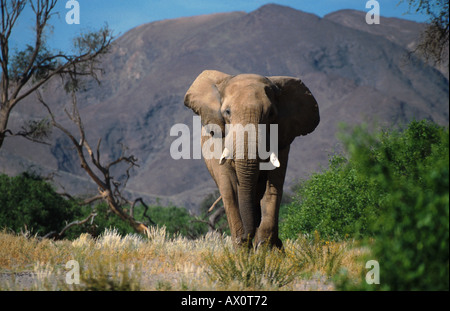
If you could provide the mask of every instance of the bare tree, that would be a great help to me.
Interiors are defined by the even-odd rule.
[[[226,222],[219,226],[218,226],[220,221],[225,215],[225,210],[222,202],[222,198],[218,190],[213,194],[209,194],[202,202],[200,207],[202,211],[207,212],[203,215],[194,217],[194,222],[198,222],[206,224],[208,227],[208,232],[218,232],[222,233],[227,224]],[[215,208],[216,208],[216,212],[212,213]],[[218,196],[217,200],[215,198]]]
[[[85,219],[77,221],[74,221],[66,225],[60,232],[54,231],[52,231],[48,233],[44,236],[41,238],[45,239],[49,238],[58,239],[62,238],[67,230],[74,226],[78,226],[83,224],[89,221],[89,220],[93,221],[97,214],[94,212],[90,213]]]
[[[213,213],[209,216],[207,221],[206,222],[208,226],[208,231],[211,232],[216,232],[214,231],[222,232],[227,225],[225,222],[222,226],[218,227],[217,226],[219,222],[225,214],[225,210],[222,204],[214,213]]]
[[[74,39],[75,54],[71,55],[61,52],[52,52],[45,46],[44,34],[50,19],[55,14],[54,9],[59,0],[0,0],[1,17],[0,32],[0,64],[1,68],[0,111],[0,149],[6,137],[11,136],[22,136],[38,142],[45,134],[48,129],[49,122],[45,121],[34,123],[29,123],[21,132],[13,133],[8,127],[8,122],[12,111],[21,101],[40,88],[53,77],[59,75],[65,82],[66,90],[76,89],[79,85],[79,76],[90,76],[97,80],[97,74],[101,69],[97,67],[100,56],[107,52],[113,39],[111,32],[106,26],[97,32],[85,33]],[[20,15],[29,3],[35,16],[34,37],[34,43],[11,57],[9,45],[12,31]]]
[[[76,93],[72,90],[72,104],[71,111],[65,110],[66,114],[72,123],[76,125],[78,134],[73,133],[56,120],[55,116],[48,105],[43,98],[40,92],[36,93],[40,102],[48,111],[50,118],[51,125],[58,129],[69,138],[77,153],[82,167],[97,186],[99,195],[84,201],[89,202],[98,199],[102,199],[107,203],[111,211],[122,219],[130,224],[137,232],[147,234],[149,229],[149,225],[155,224],[146,214],[148,207],[141,198],[132,201],[125,198],[122,194],[130,177],[130,170],[137,166],[137,159],[132,155],[126,155],[126,148],[122,148],[122,153],[118,158],[105,162],[101,161],[100,145],[101,147],[101,139],[97,141],[96,149],[92,148],[87,139],[84,126],[78,109]],[[139,221],[134,218],[134,211],[135,205],[139,202],[145,207],[144,217],[147,217],[149,224],[145,224]],[[113,167],[120,164],[126,164],[125,181],[120,181],[112,176],[111,171]],[[130,210],[126,211],[123,207],[125,204],[130,205]],[[71,225],[80,224],[76,222]]]
[[[407,0],[410,8],[411,9],[418,13],[423,13],[429,16],[429,24],[421,35],[421,39],[415,51],[423,56],[427,61],[434,61],[435,64],[441,64],[448,61],[449,45],[449,0]]]

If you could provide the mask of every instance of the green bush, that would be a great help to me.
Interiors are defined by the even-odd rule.
[[[376,236],[372,247],[374,259],[380,263],[381,290],[449,290],[449,130],[423,120],[422,122],[412,122],[404,132],[383,133],[376,141],[366,133],[357,135],[348,142],[351,160],[359,164],[359,172],[363,178],[375,181],[385,195],[381,202],[383,212],[376,223]]]
[[[374,220],[377,214],[377,202],[378,194],[376,185],[369,181],[359,178],[356,170],[343,156],[335,156],[330,159],[330,168],[322,173],[315,173],[307,180],[298,185],[292,202],[288,205],[281,227],[281,238],[295,239],[301,233],[312,234],[316,231],[323,239],[340,239],[351,236],[368,235],[371,229],[370,225]]]
[[[129,224],[113,213],[104,201],[93,206],[80,206],[75,200],[68,200],[56,193],[52,185],[35,174],[24,173],[15,177],[10,177],[6,175],[0,175],[0,229],[7,228],[17,233],[27,230],[31,233],[41,236],[53,231],[60,232],[66,224],[76,220],[85,219],[93,210],[97,213],[94,219],[82,225],[72,227],[65,232],[64,238],[75,239],[82,233],[87,232],[94,236],[100,235],[105,229],[114,228],[122,235],[136,232]],[[173,235],[178,234],[192,238],[200,236],[207,232],[207,225],[196,221],[185,208],[171,207],[150,206],[147,214],[158,226],[165,226],[168,233]],[[135,215],[137,220],[145,222],[148,220],[143,216],[144,208],[136,208]]]
[[[172,236],[179,235],[191,238],[199,237],[207,232],[207,228],[205,224],[196,221],[194,217],[190,215],[186,209],[173,206],[166,207],[160,206],[149,206],[148,210],[146,214],[156,224],[160,227],[165,226],[168,234]],[[105,201],[95,205],[93,209],[97,214],[93,222],[89,222],[81,226],[70,229],[70,237],[76,237],[83,232],[87,232],[96,237],[103,233],[105,229],[115,228],[121,235],[136,233],[132,226],[111,211]],[[148,223],[148,219],[144,217],[144,208],[135,208],[134,216],[136,220]],[[86,206],[82,208],[84,217],[87,217],[92,211],[92,207]],[[125,205],[124,209],[128,209]]]
[[[81,215],[78,206],[73,202],[66,200],[58,194],[55,191],[51,185],[40,177],[33,174],[24,173],[15,177],[10,177],[4,174],[0,175],[0,228],[7,228],[17,233],[26,230],[33,234],[44,235],[52,231],[59,231],[64,227],[66,221],[72,221]]]
[[[190,238],[196,238],[205,234],[208,230],[206,224],[196,221],[195,217],[191,216],[187,210],[188,209],[172,206],[166,207],[154,206],[150,206],[147,213],[154,222],[160,227],[165,226],[168,233],[172,235],[181,235]]]
[[[300,232],[312,236],[315,231],[325,238],[364,237],[373,237],[369,246],[372,250],[372,259],[379,261],[381,272],[381,285],[377,287],[368,286],[363,280],[357,287],[361,289],[409,290],[449,290],[449,130],[428,121],[413,121],[403,130],[383,130],[373,134],[364,127],[358,127],[341,137],[348,155],[331,157],[329,169],[314,175],[297,187],[296,194],[281,225],[281,233],[284,238],[295,238]]]
[[[93,220],[89,221],[83,225],[75,226],[69,229],[66,234],[64,238],[70,239],[74,239],[78,237],[82,233],[88,233],[95,237],[100,236],[106,229],[110,229],[114,228],[122,235],[131,234],[136,232],[132,226],[111,211],[107,203],[105,202],[100,202],[93,206],[87,205],[77,207],[80,209],[82,216],[78,219],[84,219],[95,210],[96,215]]]
[[[94,209],[90,206],[80,206],[75,200],[68,200],[56,193],[52,185],[36,174],[24,173],[15,177],[10,177],[6,175],[0,175],[0,228],[7,228],[17,233],[26,230],[33,234],[37,234],[41,236],[53,231],[60,232],[66,224],[76,220],[80,220],[86,218]],[[74,226],[65,232],[64,238],[71,239],[75,239],[82,233],[87,232],[95,236],[100,235],[106,228],[116,228],[121,234],[134,233],[133,228],[110,211],[106,203],[100,203],[95,206],[95,210],[97,214],[93,221],[79,226]]]

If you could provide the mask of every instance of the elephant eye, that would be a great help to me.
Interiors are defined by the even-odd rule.
[[[230,108],[226,108],[224,111],[224,115],[228,117],[231,115],[231,111]]]

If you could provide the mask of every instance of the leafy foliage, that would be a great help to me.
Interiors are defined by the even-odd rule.
[[[98,81],[97,74],[102,71],[99,65],[99,58],[108,52],[113,39],[111,30],[106,26],[98,31],[85,33],[74,39],[74,49],[76,53],[72,55],[50,49],[46,45],[46,30],[50,27],[49,20],[55,14],[54,10],[58,0],[43,0],[29,1],[25,0],[9,1],[1,0],[2,20],[0,35],[2,52],[0,56],[2,93],[0,105],[3,112],[0,116],[0,149],[7,136],[22,136],[33,141],[42,142],[40,140],[49,134],[44,131],[46,121],[38,122],[32,122],[24,127],[29,129],[15,134],[7,127],[10,116],[17,104],[36,91],[42,103],[42,97],[39,92],[44,84],[54,76],[60,76],[67,92],[75,92],[82,88],[86,78],[90,77]],[[9,49],[10,37],[20,16],[28,4],[35,15],[34,34],[35,32],[34,44],[27,44],[23,50],[17,50],[11,54]]]
[[[27,44],[25,49],[16,53],[11,59],[10,72],[12,80],[18,80],[24,78],[25,74],[29,74],[29,67],[31,67],[32,74],[35,80],[39,81],[40,80],[47,76],[50,72],[54,70],[60,65],[58,61],[54,56],[48,49],[44,44],[42,43],[36,56],[34,56],[35,51],[35,47]]]
[[[349,236],[366,235],[370,233],[370,225],[376,216],[376,200],[377,194],[375,185],[369,181],[358,178],[356,169],[342,156],[335,156],[330,159],[330,168],[322,173],[315,173],[308,179],[297,186],[297,191],[293,198],[293,202],[287,206],[287,210],[281,228],[281,237],[294,239],[301,233],[307,233],[312,234],[317,231],[323,238],[328,239],[344,238]]]
[[[27,120],[22,127],[24,134],[24,135],[28,136],[32,139],[43,141],[44,139],[48,139],[51,135],[52,133],[52,129],[53,129],[50,122],[47,117],[39,120]]]
[[[42,235],[52,231],[57,231],[62,229],[66,221],[71,221],[80,216],[78,206],[72,202],[66,200],[55,192],[51,185],[40,177],[29,173],[25,173],[15,177],[9,177],[5,174],[0,175],[0,227],[5,227],[17,232],[25,230]]]
[[[70,229],[66,234],[66,238],[71,239],[75,239],[83,233],[88,233],[94,237],[97,237],[102,234],[105,230],[114,228],[119,233],[123,235],[135,233],[133,227],[119,217],[110,210],[106,202],[101,202],[92,207],[88,205],[79,207],[83,216],[83,218],[88,216],[91,212],[95,211],[96,215],[93,221],[84,224],[80,226],[76,226]]]
[[[348,157],[336,156],[331,158],[329,169],[314,175],[299,186],[294,200],[288,207],[288,213],[281,227],[281,233],[286,238],[295,238],[300,232],[312,235],[316,231],[324,238],[373,237],[374,243],[369,245],[373,251],[372,258],[380,262],[383,282],[381,288],[391,290],[448,289],[449,259],[449,128],[444,128],[428,121],[412,121],[404,131],[385,130],[372,134],[364,127],[358,127],[346,135],[340,135],[348,153]]]
[[[106,203],[102,202],[92,206],[88,205],[80,206],[76,200],[67,200],[56,192],[52,185],[41,177],[31,173],[24,173],[15,177],[10,177],[6,175],[0,175],[0,228],[7,228],[17,233],[26,230],[33,234],[44,235],[52,231],[59,232],[67,223],[85,218],[95,210],[96,215],[94,219],[82,225],[72,227],[65,232],[65,238],[74,239],[86,232],[97,238],[106,229],[114,228],[122,235],[135,233],[133,227],[112,212]],[[155,223],[161,227],[165,225],[168,235],[179,235],[191,238],[195,238],[204,235],[207,231],[207,226],[203,223],[195,221],[195,217],[191,216],[186,209],[173,206],[168,207],[156,206],[150,206],[147,213]],[[136,209],[136,219],[145,221],[143,209]]]
[[[146,214],[150,216],[151,220],[160,227],[164,226],[166,231],[169,236],[174,236],[178,235],[190,238],[196,238],[204,235],[207,231],[206,225],[202,223],[196,222],[194,217],[190,215],[186,209],[173,206],[166,207],[160,206],[150,206]],[[67,238],[76,238],[81,234],[86,232],[97,238],[105,230],[114,228],[121,236],[135,233],[134,228],[111,211],[106,203],[102,202],[97,204],[93,207],[87,206],[82,207],[83,218],[90,214],[93,210],[97,213],[93,221],[77,227],[71,228],[67,234]],[[144,209],[135,210],[135,218],[141,221],[145,221],[144,215]]]
[[[443,63],[448,59],[449,35],[449,0],[419,0],[421,1],[413,0],[408,0],[409,7],[416,12],[425,14],[429,16],[429,24],[423,32],[421,36],[421,41],[416,49],[416,51],[423,55],[428,60],[432,60],[436,63]]]
[[[99,31],[95,32],[83,32],[77,37],[73,38],[73,48],[77,51],[79,55],[94,54],[99,52],[97,51],[102,51],[103,54],[110,48],[107,46],[105,51],[102,50],[105,49],[105,41],[106,43],[111,36],[112,39],[112,33],[111,29],[109,29],[108,25],[104,25]]]
[[[206,234],[207,230],[207,226],[203,223],[197,222],[194,217],[190,215],[188,211],[184,208],[177,207],[173,206],[166,207],[156,206],[151,206],[148,213],[153,221],[160,226],[165,226],[168,233],[172,235],[179,235],[191,238],[196,238]]]
[[[383,272],[381,288],[387,290],[448,290],[449,284],[449,131],[429,122],[412,122],[406,131],[402,134],[383,135],[376,148],[365,139],[353,141],[351,157],[360,164],[360,174],[366,178],[376,181],[384,194],[382,204],[383,212],[376,223],[376,236],[372,254],[380,264]]]

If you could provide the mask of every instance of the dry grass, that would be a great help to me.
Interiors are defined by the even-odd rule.
[[[330,290],[335,289],[331,278],[342,269],[346,269],[348,275],[359,277],[364,266],[358,260],[365,253],[350,242],[329,242],[301,237],[294,241],[285,241],[285,248],[283,252],[262,247],[257,250],[237,249],[232,245],[230,238],[216,234],[209,234],[197,240],[191,240],[181,237],[169,238],[164,228],[153,228],[147,237],[132,235],[120,236],[116,230],[106,230],[98,239],[93,239],[90,235],[84,234],[74,241],[65,240],[61,241],[40,240],[34,237],[10,234],[5,231],[0,232],[0,289],[5,290],[23,289],[32,290]],[[66,277],[72,270],[65,265],[71,259],[79,263],[80,271],[80,284],[67,284]]]

